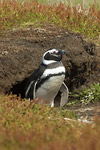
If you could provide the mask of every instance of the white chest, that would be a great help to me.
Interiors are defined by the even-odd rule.
[[[40,89],[39,87],[36,93],[36,97],[45,99],[46,100],[50,101],[54,99],[58,92],[65,78],[65,76],[63,73],[62,75],[54,76],[51,77],[43,83],[40,87]]]

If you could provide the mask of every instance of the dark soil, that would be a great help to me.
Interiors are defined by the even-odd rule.
[[[32,72],[40,65],[42,56],[45,51],[52,48],[64,49],[67,50],[67,54],[63,57],[63,62],[66,68],[66,77],[65,82],[68,87],[71,91],[76,89],[80,90],[82,86],[87,86],[95,82],[99,82],[100,80],[100,48],[98,47],[94,44],[90,42],[86,42],[81,36],[81,35],[75,33],[69,32],[65,29],[64,28],[56,27],[53,25],[45,25],[45,26],[37,28],[30,26],[26,28],[21,28],[13,30],[7,31],[7,33],[0,36],[0,92],[8,93],[11,92],[18,95],[22,94],[23,97],[23,91],[25,84],[25,79],[29,77]]]

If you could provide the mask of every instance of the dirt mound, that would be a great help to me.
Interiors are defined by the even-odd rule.
[[[59,28],[52,25],[48,26],[47,26],[39,28],[34,28],[30,26],[26,28],[22,28],[14,30],[9,31],[8,34],[4,35],[0,38],[0,91],[6,93],[10,91],[11,92],[15,94],[23,93],[23,91],[25,84],[25,79],[38,67],[41,62],[41,58],[43,53],[48,49],[54,48],[63,49],[67,50],[67,55],[63,58],[63,62],[66,68],[66,81],[65,79],[66,84],[69,88],[71,90],[78,88],[82,85],[87,85],[94,82],[99,81],[100,77],[100,65],[99,67],[100,59],[100,50],[93,43],[89,43],[83,40],[81,36],[79,34],[73,33],[68,32],[67,30],[63,28]]]

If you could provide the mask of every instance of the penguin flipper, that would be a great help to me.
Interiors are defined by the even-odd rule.
[[[43,73],[46,67],[46,65],[45,67],[42,63],[37,70],[35,70],[27,80],[25,90],[25,98],[30,99],[30,100],[35,99],[35,95],[36,89],[37,84],[40,78],[40,75],[41,77]]]
[[[68,99],[69,92],[68,88],[64,82],[63,82],[61,87],[60,90],[61,94],[60,107],[62,107],[67,103]]]
[[[25,93],[25,97],[28,99],[33,100],[31,99],[35,99],[36,86],[38,81],[33,81],[35,80],[31,81]]]

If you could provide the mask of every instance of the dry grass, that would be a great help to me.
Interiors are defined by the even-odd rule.
[[[93,124],[85,124],[77,122],[66,121],[62,118],[67,117],[75,118],[74,112],[70,112],[66,110],[55,108],[51,108],[47,106],[43,105],[37,105],[33,103],[29,104],[29,102],[16,97],[17,96],[7,96],[1,95],[0,98],[0,149],[7,150],[14,150],[12,149],[20,150],[24,149],[25,150],[48,150],[46,149],[51,150],[51,149],[56,150],[64,150],[66,149],[71,150],[75,149],[80,150],[87,150],[85,149],[92,150],[99,150],[100,146],[100,141],[99,143],[100,135],[100,119],[97,118]]]
[[[88,8],[84,8],[80,5],[72,7],[68,6],[66,6],[62,3],[61,3],[57,5],[44,5],[40,4],[37,2],[32,1],[29,3],[28,4],[27,0],[22,3],[19,2],[15,0],[11,1],[12,0],[3,0],[3,2],[0,0],[0,30],[2,30],[7,29],[12,27],[13,28],[16,26],[20,26],[31,23],[40,25],[42,24],[49,23],[53,23],[59,26],[62,26],[70,30],[85,34],[86,36],[93,37],[99,36],[100,30],[100,11],[98,6],[96,5],[92,5]]]

